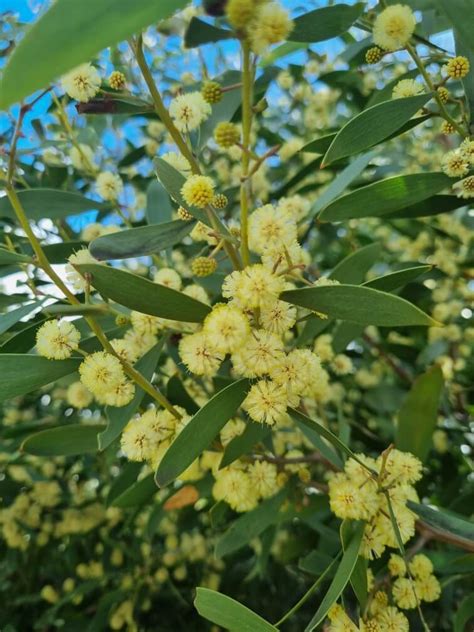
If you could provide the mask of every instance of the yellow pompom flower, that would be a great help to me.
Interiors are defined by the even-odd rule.
[[[87,102],[97,94],[100,88],[101,81],[100,76],[96,68],[89,63],[84,63],[70,71],[62,77],[61,82],[63,90],[72,98],[81,102]]]
[[[260,380],[252,386],[242,406],[246,411],[251,419],[259,423],[264,423],[270,426],[288,420],[287,407],[288,399],[285,387],[281,386],[270,380]]]
[[[201,332],[184,336],[179,343],[179,353],[182,360],[189,370],[196,375],[204,375],[212,378],[217,372],[224,358],[224,354],[217,352],[208,336]]]
[[[79,367],[80,378],[85,387],[96,396],[102,396],[110,390],[115,388],[124,381],[125,377],[123,371],[122,366],[118,358],[106,352],[96,352],[86,357]]]
[[[182,287],[182,280],[180,276],[174,268],[162,268],[155,273],[153,279],[154,282],[164,286],[168,287],[177,291],[180,291]]]
[[[53,604],[59,601],[59,595],[52,585],[46,585],[44,586],[43,586],[40,592],[40,596],[46,601],[49,603]]]
[[[400,556],[395,554],[391,554],[388,563],[388,567],[390,574],[394,577],[402,577],[406,575],[407,569],[406,563],[404,559]]]
[[[423,578],[428,576],[432,574],[434,570],[433,564],[427,556],[423,554],[417,554],[410,560],[409,565],[409,569],[413,576],[417,578]]]
[[[137,333],[142,334],[156,334],[161,327],[160,322],[158,318],[152,315],[144,314],[133,310],[130,314],[131,323],[133,328]]]
[[[438,600],[441,594],[441,589],[438,579],[433,575],[427,575],[429,576],[415,579],[415,590],[418,597],[422,600],[428,602],[432,602]]]
[[[474,176],[469,176],[461,180],[453,185],[453,189],[455,190],[457,197],[465,199],[469,199],[474,197]]]
[[[121,90],[125,87],[126,79],[125,75],[119,71],[113,71],[108,78],[108,82],[111,88],[115,90]]]
[[[155,432],[148,426],[141,423],[139,419],[130,421],[127,425],[121,436],[121,448],[128,460],[135,461],[145,461],[151,458],[156,444]]]
[[[285,247],[289,247],[297,238],[297,228],[295,220],[286,211],[281,208],[274,208],[270,203],[258,209],[251,214],[249,218],[249,248],[254,252],[258,254],[263,254],[266,249],[278,249],[283,253]]]
[[[375,44],[384,50],[393,51],[404,47],[409,41],[415,29],[416,23],[415,17],[410,7],[406,5],[396,4],[386,8],[376,17],[373,28],[373,36]]]
[[[128,405],[135,395],[135,385],[130,380],[124,380],[108,390],[101,396],[97,396],[98,401],[106,405],[116,407],[122,407]]]
[[[191,266],[191,270],[193,274],[198,277],[204,277],[209,276],[215,272],[217,268],[217,261],[211,257],[198,257],[192,261]]]
[[[80,381],[76,381],[69,385],[66,394],[66,399],[69,404],[74,407],[80,409],[85,408],[91,404],[93,400],[93,395]]]
[[[276,335],[261,329],[259,330],[253,330],[239,346],[238,350],[233,353],[232,358],[232,364],[235,372],[239,375],[250,378],[264,375],[269,373],[285,359],[282,340]]]
[[[257,54],[261,54],[266,52],[269,46],[279,43],[285,40],[291,32],[294,25],[287,12],[278,2],[265,2],[258,7],[254,18],[248,26],[247,31],[252,50]]]
[[[238,128],[234,123],[230,122],[223,121],[223,122],[218,123],[214,130],[214,138],[216,142],[220,147],[227,148],[231,147],[235,144],[240,141],[240,132]]]
[[[365,59],[368,64],[375,64],[379,62],[382,58],[384,53],[382,49],[377,46],[368,49],[365,55]]]
[[[51,320],[43,324],[38,330],[36,336],[36,345],[38,353],[46,358],[59,360],[69,358],[74,350],[78,349],[80,338],[80,333],[74,325],[68,321],[63,321]]]
[[[376,619],[379,624],[381,630],[385,632],[409,632],[409,624],[408,620],[403,613],[402,613],[393,606],[388,606],[377,615]]]
[[[404,609],[413,609],[417,607],[417,598],[413,582],[408,578],[399,577],[392,585],[392,595],[395,602],[398,607]]]
[[[451,150],[444,155],[442,161],[442,169],[444,173],[450,177],[464,177],[469,171],[469,162],[459,149],[455,150]]]
[[[214,196],[214,183],[212,179],[206,176],[198,175],[192,175],[187,179],[182,187],[181,193],[187,205],[195,206],[199,208],[203,208],[210,204]]]
[[[274,301],[285,288],[285,279],[274,274],[262,264],[247,266],[243,271],[235,271],[225,278],[222,287],[222,293],[225,298],[233,299],[238,306],[244,309],[251,309],[262,308],[269,302],[273,303]]]
[[[470,65],[469,61],[466,57],[462,56],[456,56],[443,66],[443,69],[450,78],[458,78],[456,79],[464,78],[468,74],[470,69]]]
[[[235,467],[228,467],[216,473],[216,481],[213,487],[213,495],[217,501],[225,500],[235,511],[240,512],[249,511],[257,506],[258,496],[250,477],[242,470]]]
[[[398,82],[393,89],[392,94],[392,98],[396,99],[399,98],[404,98],[419,95],[424,92],[423,86],[415,80],[411,79],[405,79]]]
[[[178,130],[182,132],[189,132],[199,127],[210,115],[212,110],[210,105],[205,100],[200,92],[192,92],[179,95],[172,100],[169,108],[169,112]]]
[[[213,81],[207,81],[203,83],[201,93],[205,101],[210,104],[214,104],[220,102],[223,94],[221,85],[217,82]]]
[[[241,30],[250,22],[255,12],[257,4],[256,0],[228,0],[225,10],[226,10],[226,16],[230,24],[234,29]]]
[[[123,182],[119,176],[109,171],[107,171],[99,174],[96,181],[96,186],[97,192],[104,200],[113,201],[117,200],[117,199],[123,190]]]
[[[252,485],[255,489],[259,497],[264,498],[268,498],[275,494],[278,491],[279,487],[277,476],[278,472],[276,466],[272,463],[264,461],[257,461],[248,467],[248,474],[250,478]]]
[[[213,307],[212,311],[206,318],[203,325],[203,331],[208,337],[213,347],[217,352],[225,354],[234,352],[238,350],[246,339],[250,331],[250,325],[247,316],[238,308],[232,305],[219,304]]]
[[[263,328],[275,334],[281,335],[293,327],[296,321],[296,308],[288,303],[280,300],[275,300],[271,303],[270,301],[261,308],[260,318]]]

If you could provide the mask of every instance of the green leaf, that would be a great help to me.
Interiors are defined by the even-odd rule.
[[[428,172],[391,177],[362,187],[343,196],[330,203],[319,215],[319,221],[333,222],[365,217],[377,217],[384,216],[431,197],[434,194],[451,185],[451,179],[443,173],[437,172]]]
[[[421,265],[404,269],[387,274],[383,276],[372,279],[364,283],[364,286],[387,292],[390,292],[403,286],[411,282],[423,274],[433,269],[433,266],[429,265]]]
[[[463,45],[472,51],[474,51],[474,43],[472,35],[472,26],[474,23],[474,5],[472,0],[440,0],[439,5],[447,16],[458,33]]]
[[[356,596],[360,605],[361,610],[364,611],[366,607],[368,595],[367,574],[368,561],[359,554],[354,569],[350,578],[350,582]],[[350,542],[353,531],[353,522],[349,520],[344,520],[341,525],[340,534],[343,549],[346,550]]]
[[[300,50],[303,50],[308,47],[306,43],[293,42],[287,41],[273,49],[267,54],[263,56],[259,64],[263,68],[273,65],[276,61],[281,59],[288,55]]]
[[[320,427],[314,428],[316,422],[309,420],[310,423],[304,422],[299,418],[294,417],[295,422],[307,439],[312,443],[325,459],[335,466],[338,469],[343,469],[344,464],[339,455],[321,438]]]
[[[17,263],[31,263],[31,257],[11,251],[7,250],[4,248],[0,248],[0,265],[9,265]]]
[[[304,632],[310,632],[316,628],[325,618],[329,609],[339,598],[350,579],[356,565],[364,531],[365,523],[361,522],[357,522],[355,526],[354,532],[347,546],[332,582],[317,611],[306,628]]]
[[[397,211],[392,212],[384,216],[388,219],[396,219],[426,217],[440,214],[450,212],[461,207],[466,206],[466,200],[450,195],[435,195],[420,202],[406,206]]]
[[[387,327],[420,325],[425,326],[436,326],[440,324],[413,304],[397,296],[364,286],[339,284],[341,285],[323,286],[293,290],[283,292],[280,298],[292,304],[325,314],[330,317],[363,325],[374,325]]]
[[[432,506],[418,504],[408,500],[406,505],[426,523],[437,532],[445,535],[452,536],[452,543],[458,543],[462,547],[474,553],[474,522],[466,520],[457,514]]]
[[[167,397],[172,404],[181,406],[183,408],[191,415],[196,413],[199,409],[199,407],[189,394],[187,391],[178,375],[173,375],[168,381],[166,391]]]
[[[233,438],[226,447],[220,464],[219,469],[225,468],[243,455],[250,451],[256,444],[260,443],[272,433],[269,425],[249,422],[246,427],[243,433]]]
[[[13,310],[11,310],[0,316],[0,335],[6,332],[14,325],[23,318],[41,306],[44,300],[38,300],[40,301],[35,301],[26,305],[23,305]]]
[[[134,0],[96,0],[92,3],[74,2],[67,0],[57,0],[43,16],[31,26],[11,56],[4,71],[1,89],[0,107],[4,109],[26,97],[36,90],[43,88],[67,71],[84,62],[88,62],[98,53],[105,48],[126,39],[151,24],[166,18],[187,4],[187,0],[161,0],[157,2],[138,3]]]
[[[195,222],[184,222],[180,220],[174,221],[129,229],[99,237],[90,243],[89,250],[94,257],[99,260],[123,259],[153,254],[165,250],[182,241],[185,236],[189,234]]]
[[[160,224],[171,221],[173,211],[169,196],[162,184],[158,180],[153,180],[150,184],[147,189],[146,217],[148,224]]]
[[[31,392],[77,370],[82,360],[81,358],[73,358],[65,360],[50,360],[41,356],[22,354],[0,354],[0,374],[2,378],[0,382],[0,401]]]
[[[286,497],[287,491],[283,488],[279,493],[272,497],[267,499],[261,503],[254,509],[242,515],[234,521],[231,525],[217,541],[215,551],[216,557],[221,558],[240,549],[258,536],[270,526],[278,522],[280,509]]]
[[[474,622],[474,594],[466,596],[459,605],[455,614],[453,623],[454,625],[453,632],[465,632],[470,629],[466,626],[471,621],[471,629]]]
[[[202,617],[218,625],[231,632],[277,632],[276,628],[251,610],[233,599],[221,593],[199,586],[196,590],[196,597],[194,601],[195,608]]]
[[[36,338],[36,332],[47,319],[34,320],[34,321],[13,334],[0,346],[0,353],[5,354],[24,354],[29,352],[34,347]]]
[[[436,365],[418,377],[413,384],[398,414],[398,419],[395,445],[399,450],[410,452],[418,457],[421,461],[425,461],[432,445],[432,436],[436,426],[438,414],[438,407],[443,387],[443,375],[440,367]]]
[[[205,450],[209,447],[226,423],[235,413],[245,398],[249,387],[249,380],[243,379],[229,385],[218,392],[194,415],[168,449],[158,467],[155,478],[160,487],[166,486],[180,475]]]
[[[184,44],[186,48],[194,48],[207,43],[213,43],[235,37],[235,34],[229,30],[219,28],[203,20],[193,16],[184,35]]]
[[[43,218],[56,219],[64,218],[69,216],[91,210],[100,210],[109,208],[108,204],[89,199],[77,193],[52,189],[45,189],[37,188],[18,191],[17,194],[28,218],[32,220],[38,220]],[[0,217],[17,218],[7,196],[0,197]]]
[[[314,10],[302,15],[294,20],[294,28],[287,39],[294,42],[320,42],[344,34],[361,14],[364,9],[364,3],[357,3],[353,5],[341,4],[336,6],[323,8]]]
[[[106,413],[108,420],[108,424],[106,428],[98,437],[98,445],[100,450],[104,450],[119,436],[129,421],[137,411],[144,397],[144,391],[137,385],[135,390],[135,394],[131,402],[127,405],[123,407],[106,407]],[[162,350],[165,338],[163,338],[138,361],[134,367],[143,377],[150,381],[156,368],[157,363]]]
[[[384,87],[379,90],[375,90],[371,95],[367,103],[367,107],[371,107],[375,105],[388,100],[392,98],[393,89],[401,80],[410,79],[415,79],[419,74],[418,68],[415,68],[395,78],[384,85]]]
[[[330,279],[336,280],[341,283],[356,284],[362,283],[366,277],[367,273],[381,255],[382,248],[380,243],[372,243],[357,250],[347,256],[335,266],[329,275]]]
[[[142,505],[148,502],[158,490],[152,473],[147,476],[133,484],[121,494],[116,497],[111,503],[112,506],[123,508],[134,507]]]
[[[429,93],[411,97],[389,100],[368,108],[347,122],[336,135],[323,159],[321,168],[337,160],[363,151],[381,142],[391,136],[415,115],[417,111],[431,99],[433,94]]]
[[[21,450],[27,453],[38,456],[71,456],[97,452],[97,435],[104,429],[104,425],[92,424],[70,424],[41,431],[30,436],[22,443]]]
[[[115,499],[122,495],[136,480],[143,466],[142,462],[126,462],[121,472],[114,481],[111,486],[105,502],[107,507],[111,505]],[[100,434],[99,439],[100,441]]]
[[[337,134],[336,133],[332,133],[321,137],[314,140],[302,147],[300,151],[303,152],[322,154],[326,153]]]
[[[317,199],[310,212],[312,216],[318,213],[341,194],[364,170],[375,155],[374,151],[360,156],[351,163],[337,176]]]
[[[184,294],[131,273],[98,264],[83,264],[75,267],[83,274],[87,273],[91,275],[91,285],[103,295],[116,302],[139,312],[164,318],[186,322],[201,322],[210,311],[210,307]]]

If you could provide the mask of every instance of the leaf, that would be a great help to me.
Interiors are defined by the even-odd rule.
[[[153,254],[165,250],[182,241],[185,236],[189,234],[195,222],[184,222],[180,220],[174,221],[129,229],[96,238],[89,244],[89,250],[94,257],[99,260],[123,259]]]
[[[181,380],[177,375],[173,375],[168,381],[166,391],[167,397],[171,403],[183,407],[190,415],[195,414],[199,409],[199,407],[189,394],[183,384]]]
[[[43,189],[39,188],[18,191],[17,194],[27,216],[31,220],[38,220],[43,218],[54,219],[58,219],[63,218],[90,210],[100,210],[109,208],[108,204],[89,199],[77,193],[52,189]],[[0,197],[0,217],[17,218],[7,196]]]
[[[440,6],[458,33],[463,45],[472,51],[474,51],[474,44],[472,34],[472,26],[474,23],[474,5],[471,0],[440,0]]]
[[[258,536],[270,526],[278,522],[280,509],[286,497],[287,490],[283,489],[273,497],[267,499],[261,503],[254,509],[242,515],[234,521],[231,525],[217,541],[215,551],[216,557],[221,558],[240,549]]]
[[[422,107],[432,98],[432,93],[409,97],[389,100],[368,108],[348,121],[337,134],[323,158],[321,168],[337,160],[363,151],[377,144],[391,136],[413,117],[416,113]]]
[[[148,187],[147,191],[146,216],[148,224],[160,224],[171,221],[172,217],[172,206],[170,202],[170,198],[163,186],[159,181],[153,180]]]
[[[203,20],[193,16],[184,35],[184,44],[186,48],[194,48],[207,43],[213,43],[235,37],[235,34],[229,30],[219,28]]]
[[[221,593],[199,586],[196,590],[196,597],[194,601],[195,608],[202,617],[232,632],[277,632],[276,628],[251,610],[233,599]]]
[[[104,425],[94,424],[70,424],[59,427],[43,430],[26,438],[21,447],[22,451],[38,456],[68,456],[79,455],[89,453],[94,453],[98,450],[97,443],[97,435],[104,429]]]
[[[368,564],[366,559],[359,555],[356,562],[355,566],[350,578],[350,582],[356,596],[360,605],[361,610],[365,611],[368,595],[367,572],[367,568]],[[353,522],[349,520],[344,520],[341,525],[340,531],[340,535],[344,550],[346,550],[351,538]]]
[[[323,286],[284,291],[279,298],[292,304],[325,314],[330,317],[363,325],[392,326],[412,326],[416,325],[429,326],[436,326],[440,324],[411,303],[397,296],[364,286],[339,284],[341,285]]]
[[[410,79],[415,79],[419,74],[418,68],[415,68],[403,74],[398,76],[384,85],[384,87],[379,90],[374,90],[369,99],[367,103],[367,107],[372,107],[372,106],[388,100],[392,98],[393,89],[401,80]]]
[[[4,248],[0,248],[0,265],[9,265],[17,263],[31,263],[32,260],[29,256],[8,250]]]
[[[131,402],[127,405],[123,407],[106,407],[106,413],[108,420],[107,428],[98,436],[98,446],[101,451],[105,449],[118,437],[129,421],[137,411],[144,397],[144,391],[136,384],[135,394]],[[165,338],[163,338],[151,349],[135,364],[134,368],[145,378],[150,381],[156,368],[157,363],[162,350]]]
[[[437,507],[419,504],[413,502],[409,500],[406,505],[414,512],[427,524],[440,534],[446,534],[453,537],[453,543],[457,541],[461,545],[468,550],[474,552],[474,523],[465,519],[457,514],[443,510]]]
[[[439,401],[443,387],[443,375],[440,367],[436,365],[425,373],[419,376],[413,384],[398,414],[398,420],[395,445],[398,449],[412,453],[422,461],[425,461],[432,445],[432,435],[436,427]]]
[[[362,187],[343,196],[330,203],[319,215],[319,220],[325,222],[332,222],[365,217],[380,217],[399,210],[428,198],[451,184],[451,179],[443,173],[437,172],[428,172],[391,177]]]
[[[333,200],[339,196],[363,171],[375,155],[374,151],[360,156],[352,162],[335,178],[318,198],[313,206],[311,210],[311,216],[318,213],[324,208]]]
[[[454,616],[453,626],[453,632],[465,632],[470,629],[466,626],[470,621],[472,630],[472,624],[474,621],[474,593],[465,597],[460,603]]]
[[[77,370],[83,358],[73,358],[65,360],[50,360],[40,356],[24,354],[0,354],[0,374],[2,378],[0,382],[0,401],[31,392]]]
[[[351,6],[346,4],[340,4],[336,6],[317,9],[304,14],[294,20],[294,27],[292,31],[288,36],[288,40],[295,42],[320,42],[341,35],[347,31],[361,14],[364,9],[364,3],[357,3]]]
[[[404,269],[387,274],[383,276],[372,279],[364,283],[364,286],[369,287],[387,292],[390,292],[411,282],[423,274],[433,269],[433,266],[429,265],[421,265]]]
[[[461,207],[466,206],[466,201],[456,196],[448,195],[435,195],[417,203],[412,204],[384,216],[388,219],[396,219],[426,217],[449,212]]]
[[[356,284],[362,283],[366,277],[366,274],[378,259],[380,257],[382,248],[380,243],[372,243],[357,250],[346,257],[336,265],[329,275],[330,279],[336,280],[341,283]]]
[[[75,266],[83,274],[87,273],[91,275],[91,284],[99,292],[110,299],[133,310],[163,318],[187,322],[201,322],[210,311],[210,307],[184,294],[162,285],[153,282],[131,273],[98,264],[85,264]]]
[[[319,138],[314,140],[302,147],[300,151],[303,152],[322,154],[326,153],[337,134],[336,133],[332,133]]]
[[[295,422],[307,439],[313,444],[323,457],[338,469],[343,469],[344,464],[339,456],[320,436],[319,428],[315,429],[314,425],[318,422],[309,421],[310,423],[303,422],[300,418],[294,417]]]
[[[332,582],[317,611],[306,628],[304,632],[310,632],[316,628],[325,618],[329,609],[339,598],[351,577],[355,567],[364,532],[365,523],[361,522],[357,522],[351,539],[347,546]]]
[[[96,0],[92,3],[72,2],[68,0],[57,0],[50,8],[27,32],[11,56],[5,68],[1,88],[0,108],[4,109],[26,97],[36,90],[44,87],[67,71],[84,62],[88,62],[103,49],[127,38],[150,24],[166,18],[187,4],[187,0],[161,0],[157,2],[138,3],[134,0]]]
[[[219,469],[225,468],[243,455],[250,451],[253,447],[255,445],[262,442],[265,438],[271,434],[271,430],[268,425],[249,422],[242,434],[233,438],[226,447],[225,451],[219,466]]]
[[[114,481],[111,486],[105,502],[107,507],[111,505],[113,501],[125,492],[136,480],[143,466],[142,462],[126,462],[119,476]],[[100,437],[103,433],[98,436],[99,444],[100,442]]]
[[[243,379],[229,385],[216,394],[195,414],[172,443],[168,449],[158,467],[155,478],[158,485],[162,487],[167,485],[181,474],[186,468],[190,466],[201,453],[209,447],[226,423],[235,413],[245,398],[249,387],[249,380]]]
[[[3,353],[11,354],[15,353],[22,354],[27,353],[34,347],[36,338],[36,332],[47,319],[34,320],[34,321],[26,326],[16,333],[12,334],[0,347],[0,353],[5,354]]]
[[[158,490],[152,473],[133,484],[121,494],[112,501],[111,505],[115,507],[124,508],[140,506],[148,502]]]
[[[14,325],[23,318],[41,306],[44,300],[34,301],[34,302],[23,305],[13,310],[11,310],[0,316],[0,335],[6,332]]]
[[[307,46],[306,43],[292,42],[288,41],[272,49],[269,53],[264,55],[259,63],[260,67],[265,68],[275,63],[276,61],[281,59],[288,55],[300,50],[304,50]]]

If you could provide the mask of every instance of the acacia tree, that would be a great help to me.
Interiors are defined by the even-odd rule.
[[[265,0],[207,0],[198,8],[183,0],[138,3],[127,0],[96,0],[86,3],[58,0],[26,29],[13,15],[5,15],[1,105],[8,109],[2,177],[0,266],[4,285],[0,323],[0,393],[3,406],[0,491],[2,630],[137,630],[362,630],[366,631],[465,630],[472,624],[473,539],[469,420],[472,375],[472,253],[470,201],[474,195],[473,4],[468,0],[360,4],[333,3],[302,13]]]

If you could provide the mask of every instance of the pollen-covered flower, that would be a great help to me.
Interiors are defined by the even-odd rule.
[[[258,1],[252,0],[228,0],[225,9],[227,18],[232,27],[239,30],[247,26],[254,15]]]
[[[474,141],[467,138],[462,141],[459,147],[459,151],[464,158],[469,161],[471,165],[474,165]]]
[[[191,166],[188,160],[181,154],[176,152],[171,151],[164,154],[160,157],[178,171],[182,173],[185,177],[189,176],[191,172]]]
[[[433,564],[429,558],[425,555],[421,554],[416,554],[410,561],[408,566],[412,575],[418,578],[423,578],[428,576],[432,574],[434,570]]]
[[[61,82],[63,90],[72,98],[81,102],[87,102],[97,94],[100,88],[101,81],[100,76],[96,68],[89,63],[84,63],[70,71],[62,77]]]
[[[410,7],[406,5],[396,4],[386,8],[376,17],[373,28],[373,36],[375,44],[384,50],[393,51],[404,47],[409,41],[415,29],[416,23],[415,17]]]
[[[121,363],[118,358],[106,352],[95,352],[84,359],[79,368],[80,379],[84,386],[96,396],[102,397],[108,391],[115,388],[120,384],[124,382],[125,378]]]
[[[253,420],[259,423],[264,423],[271,426],[281,422],[286,421],[288,417],[287,411],[288,398],[286,388],[277,384],[270,380],[258,380],[251,388],[242,406]]]
[[[159,319],[155,316],[141,313],[133,310],[130,314],[131,323],[133,328],[137,333],[142,334],[150,334],[155,335],[161,327],[161,323]]]
[[[267,248],[272,249],[279,248],[283,253],[286,246],[287,247],[295,241],[297,236],[297,229],[295,220],[286,212],[281,208],[274,208],[270,203],[258,209],[251,214],[249,218],[249,246],[252,251],[262,255]]]
[[[281,335],[293,327],[296,321],[296,308],[288,303],[277,299],[272,302],[270,301],[261,308],[260,319],[264,329],[273,333]]]
[[[213,307],[212,311],[206,318],[203,325],[203,332],[207,334],[214,349],[220,353],[231,353],[238,350],[242,345],[248,336],[250,331],[250,326],[248,318],[240,309],[232,305],[220,304]]]
[[[267,498],[272,496],[278,491],[279,487],[277,475],[277,469],[274,464],[264,461],[257,461],[248,467],[248,474],[250,478],[251,482],[260,498]]]
[[[135,385],[129,380],[124,379],[113,387],[107,390],[102,396],[96,394],[96,397],[99,402],[109,406],[118,407],[122,407],[128,405],[135,395]]]
[[[121,448],[127,458],[132,461],[144,461],[151,458],[155,447],[155,434],[151,428],[145,424],[141,423],[140,419],[129,421],[121,436]]]
[[[435,601],[440,598],[441,591],[441,587],[439,582],[437,578],[433,575],[429,575],[424,577],[418,578],[415,581],[415,590],[417,595],[419,599],[427,602],[431,602]]]
[[[246,472],[234,466],[219,470],[216,474],[216,481],[212,490],[214,498],[218,501],[226,501],[235,511],[242,512],[252,510],[256,505],[258,500],[258,496],[250,478]]]
[[[198,128],[208,117],[211,113],[211,106],[205,100],[200,92],[192,92],[179,95],[172,100],[169,109],[170,114],[174,121],[175,125],[180,132],[188,132]]]
[[[243,271],[234,271],[223,280],[222,293],[224,297],[231,299],[240,307],[244,309],[249,309],[262,308],[269,302],[273,302],[285,288],[285,282],[283,278],[274,274],[260,263],[246,267]]]
[[[212,179],[206,176],[198,175],[191,175],[182,186],[181,193],[185,201],[188,205],[195,206],[199,208],[205,207],[210,204],[214,196],[214,183]]]
[[[91,392],[79,381],[75,381],[69,385],[66,394],[66,399],[69,405],[79,409],[85,408],[91,404],[93,400],[93,396]]]
[[[161,285],[168,287],[177,291],[181,290],[182,286],[182,280],[178,272],[172,268],[162,268],[154,274],[153,281]]]
[[[206,334],[202,332],[188,335],[183,337],[179,344],[179,353],[182,360],[189,370],[196,375],[204,375],[210,377],[214,376],[217,372],[224,358],[224,354],[217,352],[213,346],[212,342]]]
[[[474,197],[474,176],[468,176],[462,180],[457,182],[453,185],[453,189],[456,191],[457,197],[465,199],[469,199]]]
[[[442,162],[442,169],[444,173],[450,177],[457,177],[457,178],[465,176],[469,170],[469,161],[460,149],[447,152],[444,156]]]
[[[104,200],[111,201],[116,201],[123,190],[123,184],[122,180],[118,175],[108,171],[99,174],[96,180],[96,188],[97,192]]]
[[[395,602],[398,607],[404,609],[413,609],[417,607],[417,598],[414,583],[408,578],[400,577],[392,584],[392,595]]]
[[[236,374],[246,377],[255,377],[270,373],[278,364],[284,361],[283,343],[278,336],[262,329],[258,330],[253,330],[236,352],[232,354],[232,364]]]
[[[43,324],[38,330],[36,336],[36,346],[39,354],[50,359],[57,359],[57,360],[69,358],[74,350],[78,349],[80,338],[80,333],[74,325],[68,321],[51,320]]]
[[[265,2],[259,6],[253,19],[247,29],[252,49],[255,53],[260,54],[266,52],[269,46],[284,41],[292,31],[294,25],[287,11],[278,2]]]
[[[448,61],[448,63],[443,66],[443,69],[450,78],[458,78],[456,79],[464,78],[469,72],[470,68],[470,64],[468,59],[464,56],[456,56]]]
[[[424,91],[422,84],[412,79],[405,79],[398,82],[393,89],[392,94],[392,98],[396,99],[399,98],[404,98],[419,95],[423,93]]]
[[[385,632],[409,632],[409,624],[408,620],[403,613],[402,613],[393,606],[388,606],[379,613],[376,618],[381,630]]]
[[[66,275],[67,279],[77,291],[83,291],[87,285],[86,281],[82,275],[73,267],[74,265],[89,264],[100,264],[100,262],[93,257],[87,248],[83,248],[69,256],[68,261],[69,262],[66,266]]]

